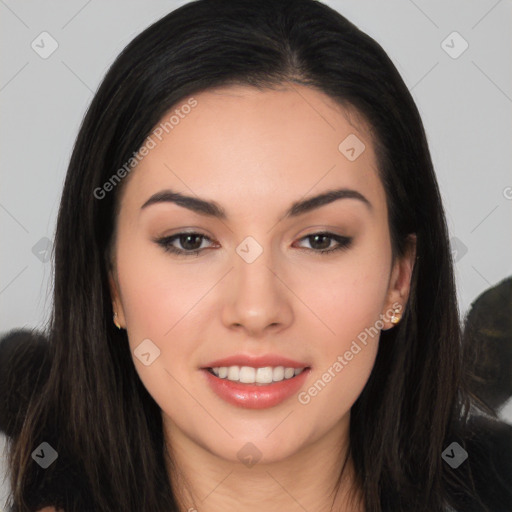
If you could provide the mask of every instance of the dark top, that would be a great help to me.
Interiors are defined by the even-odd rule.
[[[478,496],[489,512],[512,512],[512,425],[483,416],[475,416],[471,419],[467,436],[454,437],[447,440],[447,449],[453,441],[464,438],[469,457],[457,468],[446,470],[466,474],[466,469],[471,469]],[[27,399],[33,391],[48,376],[49,364],[46,341],[42,336],[20,331],[3,338],[0,342],[0,431],[13,438],[19,431],[25,412]],[[93,511],[91,498],[85,485],[86,479],[75,460],[60,448],[58,456],[58,463],[52,464],[51,471],[38,467],[26,498],[32,512],[48,506],[70,510]],[[480,512],[484,510],[481,505],[476,505],[473,498],[459,489],[450,491],[456,504],[455,509],[447,509],[447,512]],[[58,431],[48,431],[45,440],[51,445],[57,446]],[[447,450],[446,459],[454,461],[459,455],[456,450]],[[9,512],[23,512],[12,508]],[[387,502],[383,495],[383,503]]]

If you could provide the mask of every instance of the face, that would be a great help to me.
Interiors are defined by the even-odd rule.
[[[194,108],[181,108],[178,122],[154,132],[146,147],[152,147],[124,183],[113,251],[112,296],[119,323],[126,328],[135,367],[144,385],[161,408],[165,427],[171,436],[226,460],[239,461],[239,450],[251,441],[264,461],[279,461],[305,451],[319,440],[346,431],[351,408],[370,376],[377,352],[380,330],[394,327],[390,320],[393,303],[406,304],[414,255],[392,261],[385,192],[379,177],[372,143],[362,120],[314,89],[296,85],[263,91],[243,86],[218,88],[194,96]],[[307,199],[342,190],[323,201],[307,203]],[[190,196],[193,200],[173,202],[171,192]],[[244,366],[237,377],[247,382],[232,383],[237,376],[235,366]],[[210,367],[221,368],[219,376],[211,374]]]

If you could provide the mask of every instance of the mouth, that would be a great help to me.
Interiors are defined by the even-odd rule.
[[[286,402],[296,395],[305,384],[311,372],[311,367],[307,366],[303,367],[265,366],[267,367],[233,366],[214,367],[210,366],[201,369],[205,378],[206,383],[215,394],[224,401],[234,406],[249,409],[266,409],[274,407]]]
[[[260,386],[269,386],[283,381],[290,380],[295,378],[307,370],[311,369],[309,366],[301,367],[267,366],[261,367],[241,366],[235,365],[232,366],[208,367],[204,369],[219,379],[223,379],[232,382]]]

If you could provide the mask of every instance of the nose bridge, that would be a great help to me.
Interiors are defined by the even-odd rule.
[[[292,313],[286,288],[277,276],[278,272],[275,268],[274,258],[270,247],[264,246],[252,237],[247,237],[237,246],[234,261],[234,267],[231,277],[229,299],[224,306],[223,320],[229,326],[243,326],[254,335],[270,326],[284,326],[291,321]]]

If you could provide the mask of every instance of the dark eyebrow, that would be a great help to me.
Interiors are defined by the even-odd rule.
[[[149,206],[150,205],[165,202],[171,202],[205,216],[210,216],[225,220],[227,217],[223,208],[214,201],[209,201],[189,196],[184,195],[180,193],[169,190],[163,190],[153,195],[141,206],[141,210]]]
[[[142,205],[141,210],[149,206],[149,205],[166,202],[171,202],[195,212],[201,215],[214,217],[219,219],[226,220],[227,216],[224,209],[220,205],[214,201],[208,201],[169,190],[163,190],[153,195]],[[343,188],[324,192],[316,196],[300,200],[292,204],[285,214],[283,218],[298,216],[340,199],[355,199],[360,201],[366,205],[371,212],[373,209],[372,205],[365,196],[355,190]]]
[[[340,199],[355,199],[360,201],[371,211],[373,210],[373,206],[367,198],[358,191],[350,189],[343,188],[334,190],[327,191],[315,196],[295,202],[292,205],[286,213],[284,218],[297,216],[331,203]]]

